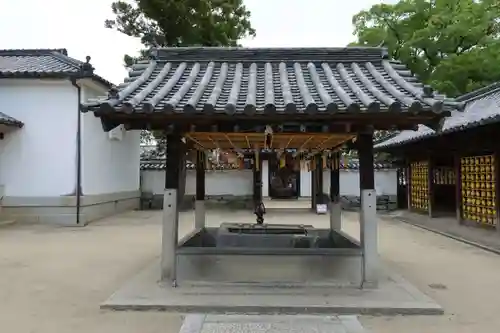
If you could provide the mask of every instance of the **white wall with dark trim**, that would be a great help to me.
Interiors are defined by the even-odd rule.
[[[78,102],[78,89],[67,79],[50,80],[46,79],[0,79],[0,110],[24,123],[22,128],[7,129],[0,138],[0,186],[5,194],[1,201],[2,215],[21,222],[29,222],[52,223],[66,225],[84,225],[90,221],[139,206],[140,188],[140,131],[127,131],[120,140],[110,140],[110,135],[103,130],[100,119],[95,117],[92,113],[84,114],[79,113]],[[77,216],[76,200],[77,188],[77,129],[79,115],[81,116],[82,152],[81,150],[82,193],[79,220]],[[89,80],[79,80],[82,103],[91,98],[105,95],[108,88]]]
[[[377,169],[375,172],[375,188],[377,195],[397,195],[397,169]],[[359,171],[357,169],[342,169],[340,172],[340,196],[351,196],[360,197]],[[306,170],[301,170],[301,197],[311,197],[311,172]],[[325,170],[323,176],[323,189],[324,193],[329,193],[330,189],[330,176],[331,174],[329,170]]]
[[[4,185],[5,196],[22,197],[46,197],[71,195],[75,193],[76,157],[76,129],[78,96],[75,87],[67,80],[7,79],[0,79],[0,110],[24,123],[24,127],[4,134],[4,139],[0,141],[0,184]]]
[[[102,125],[100,119],[96,117],[90,112],[82,114],[82,187],[83,195],[91,195],[131,191],[138,191],[140,187],[140,131],[122,131],[121,140],[111,140],[109,133],[103,131]],[[100,90],[85,85],[83,91],[84,100],[97,98],[106,94],[106,90]]]
[[[210,170],[205,173],[206,191],[206,196],[251,196],[253,192],[253,177],[252,170]],[[375,187],[378,195],[397,195],[397,173],[396,169],[382,169],[375,171]],[[159,195],[163,194],[164,190],[165,170],[141,170],[141,191]],[[340,170],[340,194],[343,196],[359,196],[359,174],[358,170]],[[300,182],[301,197],[311,197],[311,172],[302,169],[300,178]],[[195,191],[196,175],[194,170],[188,170],[186,181],[186,195],[194,195]],[[267,161],[263,161],[263,196],[268,197],[268,190]],[[323,188],[325,193],[329,193],[330,181],[330,170],[325,170],[323,178]]]

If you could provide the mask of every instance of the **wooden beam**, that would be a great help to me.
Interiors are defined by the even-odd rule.
[[[220,147],[218,143],[219,142],[214,141],[210,135],[206,137],[212,142],[216,149],[220,149]]]
[[[204,149],[206,149],[201,143],[188,134],[187,134],[184,136],[199,146]]]
[[[332,141],[331,146],[338,146],[355,137],[351,134],[339,134],[297,133],[290,134],[284,133],[277,133],[273,135],[273,142],[270,149],[275,148],[285,149],[289,148],[292,141],[295,143],[293,148],[323,150],[331,148],[324,145],[328,142]],[[202,132],[190,132],[186,137],[202,146],[206,149],[212,148],[229,149],[239,150],[246,146],[249,150],[255,142],[262,146],[262,138],[266,136],[261,133],[238,133],[216,132],[212,133]]]
[[[227,134],[224,133],[224,135],[228,141],[235,151],[239,153],[239,154],[243,154],[241,148],[238,147],[234,145],[234,144]]]
[[[298,152],[300,152],[303,148],[304,150],[305,145],[311,140],[312,140],[313,137],[311,135],[301,146],[297,151]]]

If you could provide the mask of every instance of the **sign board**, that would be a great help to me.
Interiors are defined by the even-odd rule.
[[[317,214],[326,214],[327,212],[327,205],[325,204],[317,204],[316,206],[316,210]]]

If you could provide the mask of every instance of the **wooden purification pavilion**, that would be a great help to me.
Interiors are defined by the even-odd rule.
[[[500,103],[500,84],[495,84],[461,96],[456,100],[466,104],[464,112],[454,112],[445,122],[441,133],[436,133],[422,126],[415,132],[405,131],[388,140],[377,145],[375,149],[392,153],[400,161],[401,173],[400,183],[407,199],[406,207],[413,211],[427,214],[431,217],[455,216],[458,223],[499,229],[499,175],[500,147],[498,143],[500,139]]]
[[[421,85],[404,66],[388,59],[387,49],[379,48],[243,48],[189,47],[151,50],[150,59],[134,64],[126,84],[110,91],[106,99],[96,101],[84,107],[101,119],[105,132],[123,124],[127,130],[164,130],[167,137],[167,151],[162,248],[162,279],[176,286],[210,282],[214,283],[292,285],[316,282],[323,286],[340,285],[363,287],[376,286],[378,273],[376,200],[374,186],[373,147],[373,131],[380,129],[412,129],[420,123],[438,130],[441,119],[460,104],[434,95],[431,88]],[[261,149],[282,150],[295,147],[298,154],[315,160],[316,177],[322,177],[323,160],[328,157],[332,172],[329,202],[331,216],[330,230],[317,229],[309,225],[267,225],[264,219],[265,208],[262,203]],[[204,198],[205,151],[217,148],[238,152],[244,149],[253,151],[254,202],[257,224],[252,225],[223,221],[218,228],[205,227]],[[358,151],[360,170],[361,210],[361,240],[359,245],[341,231],[338,172],[339,151],[347,142]],[[195,231],[178,243],[178,227],[177,190],[179,186],[179,171],[186,149],[197,149],[197,180]],[[319,184],[314,193],[323,193]]]

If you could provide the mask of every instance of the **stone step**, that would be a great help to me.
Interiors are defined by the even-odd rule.
[[[7,226],[11,225],[16,223],[16,220],[10,219],[0,219],[0,227]]]

